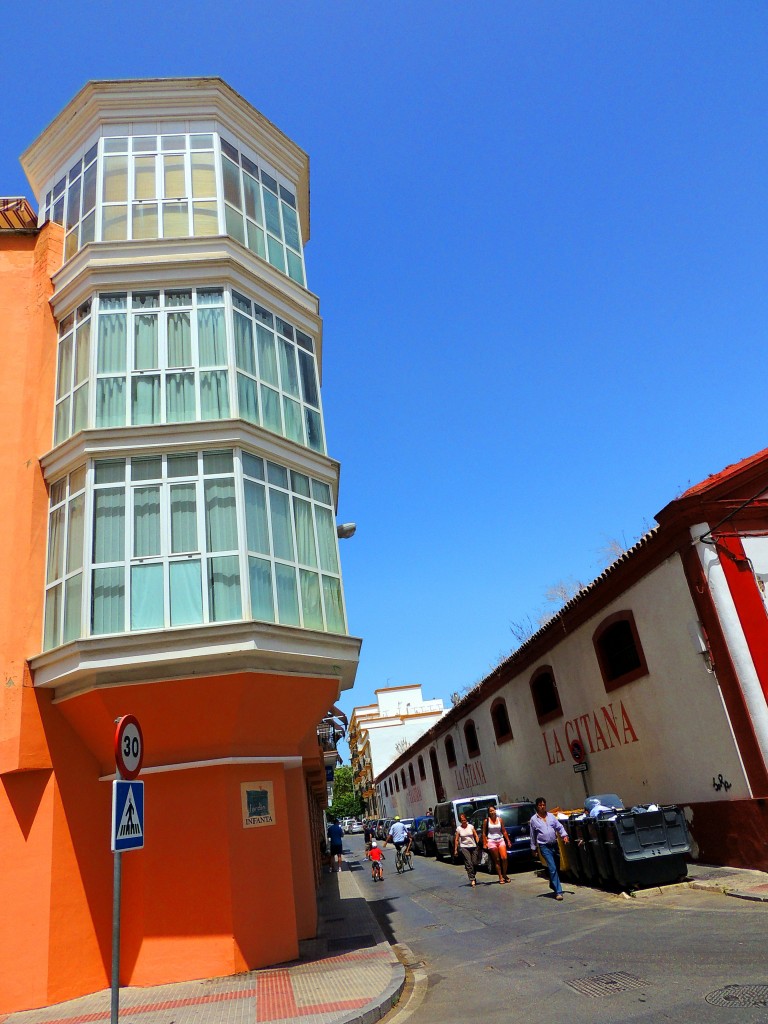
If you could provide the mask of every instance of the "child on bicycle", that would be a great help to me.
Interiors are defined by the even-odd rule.
[[[383,867],[382,862],[385,857],[376,840],[372,840],[370,849],[366,854],[366,858],[370,860],[372,864],[372,880],[379,878],[383,879]]]

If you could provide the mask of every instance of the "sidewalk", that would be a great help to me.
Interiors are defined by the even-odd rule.
[[[356,882],[364,873],[354,854],[347,857],[341,874],[324,874],[318,894],[318,937],[300,943],[300,959],[289,964],[228,977],[147,988],[124,988],[120,989],[120,1024],[269,1024],[297,1020],[310,1024],[373,1024],[386,1015],[398,1000],[405,984],[405,970],[383,935]],[[83,1024],[110,1020],[111,992],[104,990],[91,995],[49,1007],[0,1016],[0,1024]]]

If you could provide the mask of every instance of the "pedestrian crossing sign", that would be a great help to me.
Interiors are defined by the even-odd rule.
[[[126,781],[114,780],[113,785],[112,816],[112,839],[111,848],[114,853],[143,848],[144,844],[144,783],[139,781]]]

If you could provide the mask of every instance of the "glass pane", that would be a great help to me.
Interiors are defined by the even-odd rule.
[[[192,367],[191,326],[190,313],[186,311],[169,313],[167,317],[168,351],[168,367]]]
[[[263,461],[247,452],[243,452],[242,456],[243,472],[254,479],[264,480],[264,472]]]
[[[95,463],[95,484],[101,484],[123,482],[125,479],[126,464],[124,459],[107,460],[100,460]]]
[[[266,250],[265,235],[262,229],[257,226],[250,221],[247,221],[247,235],[248,233],[247,244],[248,248],[264,259],[266,259]]]
[[[223,556],[208,559],[208,586],[209,616],[212,621],[224,621],[242,619],[242,611],[238,555]]]
[[[171,307],[186,306],[191,305],[192,299],[191,291],[166,291],[165,295],[166,299],[166,306]]]
[[[276,387],[279,386],[277,371],[277,359],[275,347],[275,338],[272,332],[257,324],[256,328],[260,376],[263,381]]]
[[[203,619],[202,604],[202,589],[201,564],[199,560],[191,560],[170,563],[170,617],[172,626],[179,626],[202,623]]]
[[[292,531],[291,527],[289,499],[288,495],[270,488],[269,494],[273,544],[273,548],[275,556],[291,561],[295,560]]]
[[[88,377],[89,369],[90,339],[90,333],[91,321],[88,319],[78,327],[76,338],[75,371],[75,384],[81,383]]]
[[[304,628],[323,630],[323,622],[319,579],[317,574],[301,569],[300,573],[301,595]]]
[[[97,350],[97,373],[119,373],[126,370],[126,313],[121,313],[100,314]]]
[[[82,222],[80,232],[80,243],[82,247],[95,239],[95,211],[93,211],[85,217]]]
[[[315,545],[315,534],[311,503],[294,496],[294,516],[299,563],[317,568],[317,559]]]
[[[291,207],[283,202],[282,209],[285,242],[299,253],[301,250],[301,246],[298,227],[298,221],[296,213]]]
[[[159,365],[158,358],[158,314],[136,314],[134,318],[134,370],[156,369]]]
[[[58,444],[70,436],[70,415],[71,399],[68,397],[57,405],[56,410],[56,414],[54,438],[54,443]]]
[[[205,479],[204,486],[206,537],[207,551],[229,551],[237,549],[237,524],[234,480],[230,478]]]
[[[102,240],[108,241],[113,240],[125,240],[127,237],[127,206],[107,206],[103,207],[102,218]]]
[[[245,236],[244,232],[243,215],[228,204],[225,204],[225,232],[243,244],[245,244]]]
[[[257,385],[255,380],[238,372],[237,377],[238,403],[238,413],[241,418],[255,424],[259,424],[257,389]]]
[[[320,414],[311,409],[307,408],[305,411],[305,415],[307,431],[307,442],[309,447],[318,452],[324,453],[324,446]]]
[[[44,620],[44,649],[48,650],[60,644],[60,632],[62,589],[63,585],[59,584],[46,592]]]
[[[58,399],[70,391],[72,386],[72,367],[73,345],[73,336],[71,334],[59,342],[58,351],[58,363],[57,386],[56,394]]]
[[[222,165],[224,196],[225,200],[239,210],[242,210],[242,205],[240,183],[240,171],[238,166],[224,155],[222,158]]]
[[[169,478],[176,478],[188,476],[196,476],[198,472],[198,459],[196,454],[190,455],[169,455],[167,461],[167,473]]]
[[[159,375],[144,375],[132,378],[131,393],[131,422],[135,425],[141,425],[152,424],[161,422],[162,415],[161,408],[161,384]]]
[[[96,396],[96,427],[108,427],[125,425],[126,411],[125,378],[121,377],[111,377],[98,380]]]
[[[82,617],[82,574],[80,573],[68,579],[65,583],[64,622],[63,642],[67,643],[81,636]]]
[[[323,575],[322,581],[326,620],[326,627],[329,632],[344,633],[345,627],[340,580]]]
[[[204,371],[200,373],[200,385],[201,419],[206,420],[228,418],[230,414],[228,390],[227,371]]]
[[[286,468],[275,463],[267,461],[267,477],[269,482],[284,489],[288,489],[288,472]]]
[[[210,475],[233,474],[234,470],[234,452],[230,449],[221,451],[207,451],[203,453],[203,471],[204,475]]]
[[[133,551],[134,557],[144,557],[160,554],[160,487],[142,487],[134,489],[134,538]]]
[[[278,617],[281,624],[298,625],[300,624],[295,568],[276,562],[275,567],[278,607]]]
[[[170,490],[171,538],[171,552],[176,553],[193,552],[199,550],[197,535],[197,520],[196,487],[194,483],[172,485]]]
[[[163,236],[167,238],[170,237],[186,237],[189,233],[188,210],[186,201],[179,203],[163,203]]]
[[[270,551],[265,489],[262,485],[246,479],[244,483],[247,544],[248,550],[269,555]]]
[[[130,464],[130,477],[133,482],[140,481],[158,480],[162,478],[162,456],[150,456],[148,457],[133,457]]]
[[[68,191],[66,223],[66,228],[70,229],[78,223],[80,216],[80,196],[81,180],[78,178],[75,182],[71,184]]]
[[[296,351],[294,346],[282,338],[278,338],[281,382],[283,391],[292,396],[299,397],[299,388],[298,375],[296,363]]]
[[[151,564],[131,567],[131,630],[162,628],[164,623],[163,568],[161,564]]]
[[[157,198],[155,160],[155,156],[136,156],[134,160],[134,196],[135,200],[153,199]]]
[[[192,154],[191,160],[192,178],[192,196],[198,198],[215,197],[216,191],[214,156],[213,152],[197,152]]]
[[[234,318],[234,331],[236,366],[252,375],[256,375],[256,370],[251,320],[235,310],[233,314]]]
[[[218,214],[216,202],[205,202],[195,201],[193,204],[193,232],[196,237],[218,235]]]
[[[70,494],[73,495],[78,491],[84,489],[86,480],[86,472],[85,467],[81,467],[70,474],[69,482]]]
[[[187,195],[185,180],[184,165],[185,161],[183,154],[163,157],[163,178],[164,188],[163,197],[167,199],[181,198]]]
[[[94,491],[94,517],[93,562],[99,563],[123,561],[125,551],[125,493],[123,488],[105,488]]]
[[[333,514],[330,509],[315,506],[315,514],[320,564],[321,569],[331,572],[338,573],[339,569],[337,550],[337,540]]]
[[[188,422],[196,420],[194,376],[192,372],[185,373],[169,373],[166,378],[166,422]]]
[[[331,492],[329,485],[323,482],[312,479],[312,495],[315,500],[324,503],[328,505],[332,505]]]
[[[158,222],[158,208],[157,204],[146,204],[138,206],[134,206],[132,212],[133,219],[132,228],[132,237],[135,239],[153,239],[159,237]]]
[[[198,310],[198,331],[199,365],[203,367],[223,366],[227,364],[226,351],[226,339],[224,310],[220,308],[206,308]]]
[[[67,547],[66,572],[69,573],[81,568],[83,564],[84,536],[84,493],[70,500],[69,506],[68,543]]]
[[[103,189],[102,198],[103,202],[118,202],[127,200],[127,187],[128,183],[127,166],[127,156],[108,156],[104,158],[103,173]]]
[[[266,621],[274,621],[274,606],[271,575],[271,566],[269,562],[263,559],[249,557],[249,574],[251,609],[252,619]]]
[[[298,352],[300,372],[302,396],[305,402],[317,408],[319,407],[319,396],[317,385],[315,367],[315,361],[313,355],[301,349]]]
[[[260,225],[263,223],[261,210],[260,191],[260,187],[256,180],[248,174],[244,172],[243,177],[245,204],[245,211],[248,217],[254,220]]]
[[[120,566],[93,570],[92,616],[92,633],[97,634],[120,632],[125,631],[125,616],[124,612],[125,596],[124,567]]]
[[[96,199],[96,177],[97,165],[95,162],[86,169],[83,180],[82,210],[85,214],[92,210],[95,205]]]
[[[303,422],[301,406],[296,402],[284,396],[283,401],[283,407],[285,427],[285,436],[290,439],[298,443],[303,444],[304,440],[303,431]]]
[[[282,240],[282,229],[280,220],[279,205],[277,198],[268,190],[263,190],[263,197],[265,216],[265,221],[267,230]]]
[[[51,513],[49,520],[48,552],[46,582],[52,582],[61,577],[64,557],[65,535],[64,531],[65,523],[65,506],[62,505]]]
[[[286,269],[285,264],[284,248],[282,244],[270,235],[267,235],[268,251],[268,259],[271,264],[284,273]]]

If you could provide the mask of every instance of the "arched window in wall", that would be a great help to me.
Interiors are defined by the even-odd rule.
[[[513,738],[512,732],[505,700],[500,697],[495,700],[491,707],[491,718],[497,743],[505,742]]]
[[[415,785],[415,775],[413,766],[412,761],[409,766],[409,773],[410,785],[413,786]]]
[[[562,715],[560,700],[554,675],[551,667],[545,666],[537,670],[530,682],[531,693],[537,717],[539,724],[543,724]]]
[[[396,791],[399,792],[400,790],[399,781],[397,775],[395,774],[394,778]]]
[[[633,614],[630,610],[624,610],[613,614],[603,621],[593,635],[593,642],[606,691],[611,691],[649,673]]]
[[[447,761],[449,767],[455,767],[457,761],[454,742],[452,737],[448,736],[445,740],[445,749]]]
[[[401,769],[400,775],[403,789],[405,791],[407,787],[406,778],[404,769]]]
[[[418,767],[419,777],[422,781],[426,780],[426,774],[424,762],[423,757],[419,754],[417,761]]]
[[[464,726],[464,733],[466,744],[468,757],[475,758],[480,755],[480,748],[476,728],[473,721],[469,720]]]
[[[432,747],[429,752],[430,763],[432,768],[432,772],[435,788],[437,802],[446,800],[446,793],[442,783],[436,749]]]

